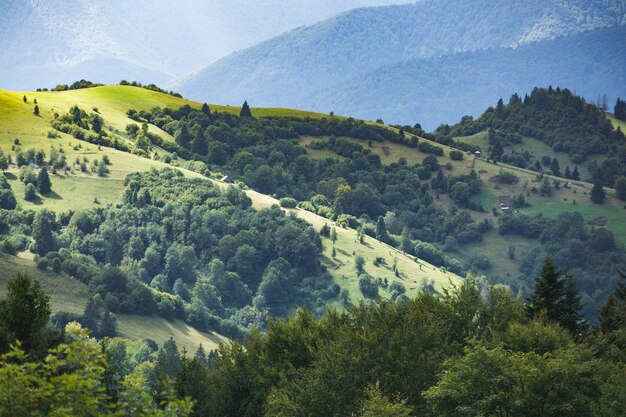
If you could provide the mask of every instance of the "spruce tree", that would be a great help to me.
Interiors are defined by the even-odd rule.
[[[571,180],[572,176],[569,165],[567,165],[565,170],[564,173],[564,177]]]
[[[560,167],[558,160],[555,158],[554,157],[551,163],[551,170],[554,176],[561,176]]]
[[[540,275],[535,279],[535,288],[528,301],[527,310],[529,317],[534,318],[544,312],[547,318],[552,321],[558,322],[561,316],[561,300],[564,294],[564,284],[551,256],[547,256],[544,261]]]
[[[577,335],[584,331],[587,326],[580,312],[581,308],[581,298],[574,281],[573,273],[570,269],[566,275],[564,283],[564,293],[561,310],[561,316],[559,320],[560,324],[574,335]]]
[[[253,117],[249,106],[246,100],[244,102],[240,111],[240,117],[243,118],[251,118]]]
[[[614,107],[614,114],[617,119],[626,121],[626,101],[619,98],[618,98]]]
[[[619,273],[623,279],[609,296],[606,302],[600,309],[599,314],[600,327],[603,332],[607,333],[622,329],[626,329],[626,285],[624,284],[626,281],[626,274],[619,272]]]
[[[606,195],[601,182],[600,179],[596,179],[596,180],[592,189],[591,194],[591,201],[596,204],[601,204],[605,201]]]
[[[45,194],[51,192],[51,182],[46,168],[42,167],[38,175],[38,180],[37,182],[39,191],[41,194]]]
[[[35,105],[33,112],[34,114],[38,116],[40,112],[39,110],[39,106],[37,105]]]
[[[577,166],[576,165],[572,171],[571,175],[571,179],[573,180],[580,180],[580,174]]]
[[[210,108],[207,103],[204,103],[202,106],[201,110],[205,115],[210,116]]]

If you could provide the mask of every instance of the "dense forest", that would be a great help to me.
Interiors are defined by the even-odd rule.
[[[495,107],[490,107],[476,120],[468,116],[464,117],[461,122],[453,126],[441,125],[434,133],[434,137],[443,142],[450,143],[451,138],[471,135],[488,130],[489,149],[483,149],[491,159],[538,171],[549,170],[554,175],[574,179],[582,179],[552,161],[532,161],[529,153],[511,149],[511,145],[523,143],[524,138],[535,138],[549,145],[554,151],[567,153],[575,164],[583,163],[589,156],[600,155],[607,157],[600,163],[592,163],[589,168],[592,178],[581,178],[589,182],[600,181],[604,186],[613,187],[618,177],[626,175],[626,137],[619,127],[615,129],[600,107],[588,103],[568,90],[569,89],[536,88],[522,99],[514,93],[506,105],[500,99]],[[620,110],[619,99],[615,108]]]
[[[177,169],[129,175],[123,204],[58,214],[45,209],[37,212],[0,209],[0,236],[5,251],[13,254],[28,248],[35,253],[38,268],[64,272],[87,284],[92,298],[83,316],[61,313],[54,319],[62,325],[74,319],[97,331],[104,321],[105,328],[109,312],[123,312],[183,319],[201,330],[214,330],[233,338],[242,338],[251,328],[263,328],[267,316],[284,316],[296,306],[304,306],[321,313],[329,300],[338,300],[341,292],[319,263],[321,241],[319,233],[306,223],[286,214],[279,208],[257,211],[250,208],[251,202],[244,192],[233,187],[223,191],[204,179],[186,179]]]
[[[0,301],[0,327],[5,338],[0,343],[0,409],[11,415],[50,415],[61,410],[72,415],[140,415],[245,416],[455,416],[478,415],[501,416],[623,416],[626,392],[623,380],[626,362],[626,285],[620,284],[600,311],[600,327],[589,329],[579,314],[579,297],[570,276],[562,276],[548,256],[535,280],[535,290],[527,301],[512,296],[508,288],[473,277],[439,297],[423,291],[415,299],[364,304],[340,312],[330,309],[319,319],[305,309],[299,309],[291,319],[271,319],[264,333],[254,332],[245,342],[222,345],[218,351],[206,352],[200,345],[195,353],[180,352],[172,339],[159,348],[150,340],[132,341],[108,337],[97,343],[75,321],[60,329],[47,325],[50,313],[49,299],[37,282],[22,274],[9,282],[9,294]],[[24,342],[8,348],[6,342],[18,338]],[[24,315],[22,305],[33,306]]]

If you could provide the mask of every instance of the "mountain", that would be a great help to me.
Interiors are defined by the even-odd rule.
[[[173,83],[175,89],[193,98],[238,104],[245,99],[259,105],[283,105],[354,114],[369,118],[379,118],[378,109],[387,107],[402,108],[407,105],[404,101],[380,100],[356,95],[352,100],[332,96],[335,91],[343,89],[347,83],[367,82],[389,66],[404,64],[409,67],[416,60],[432,59],[472,51],[505,48],[515,48],[599,28],[625,24],[626,3],[622,2],[599,1],[591,3],[582,0],[554,1],[531,0],[527,2],[474,0],[470,1],[450,0],[425,0],[414,4],[361,9],[354,10],[311,26],[297,29],[225,58],[192,75]],[[408,123],[416,121],[417,116],[402,114],[388,121]],[[360,108],[348,105],[336,107],[336,101],[349,101],[359,104]],[[442,111],[430,115],[439,121],[446,120]],[[481,104],[465,109],[469,113],[483,109]],[[386,87],[384,93],[393,97],[395,91],[393,87]],[[445,96],[449,91],[445,88],[437,96]],[[491,76],[497,80],[498,72],[491,71]]]
[[[349,114],[359,118],[372,119],[380,118],[389,123],[421,123],[423,128],[432,130],[440,123],[449,123],[469,114],[475,117],[500,98],[508,98],[513,91],[523,95],[537,86],[566,86],[589,100],[597,100],[599,95],[606,93],[610,104],[615,102],[616,97],[626,97],[626,55],[623,50],[626,43],[626,27],[600,29],[576,35],[521,46],[517,48],[500,48],[451,55],[430,59],[406,61],[378,68],[365,75],[353,77],[340,85],[314,92],[304,99],[310,108],[320,110],[329,109],[339,114]]]
[[[252,2],[241,0],[217,0],[209,2],[198,0],[186,0],[174,3],[163,0],[141,0],[130,3],[120,0],[97,2],[82,0],[63,1],[59,0],[3,0],[0,16],[0,84],[1,88],[31,89],[65,83],[84,78],[105,83],[134,78],[144,84],[165,82],[235,51],[304,24],[310,24],[355,7],[378,5],[398,2],[393,0],[349,0],[338,2],[327,0],[307,0],[296,2],[283,2],[276,0],[263,0]]]

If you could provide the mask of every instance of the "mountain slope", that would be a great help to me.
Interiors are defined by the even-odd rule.
[[[415,4],[355,10],[312,26],[300,28],[223,59],[195,74],[174,84],[176,89],[193,98],[232,103],[237,103],[247,99],[258,105],[276,105],[279,101],[283,105],[304,108],[311,107],[309,97],[324,91],[332,91],[347,80],[359,78],[384,65],[490,48],[514,47],[596,28],[623,24],[626,7],[622,2],[596,2],[591,5],[582,1],[569,1],[489,2],[485,0],[464,1],[454,0],[439,1],[427,0]],[[332,100],[321,100],[312,106],[319,111],[335,110]],[[369,113],[367,118],[376,118],[377,114]]]
[[[119,0],[103,2],[51,0],[47,1],[3,0],[0,9],[0,88],[33,89],[40,87],[49,87],[83,78],[109,83],[124,79],[135,80],[145,83],[160,83],[204,65],[239,49],[304,24],[310,24],[354,7],[387,4],[394,0],[347,0],[340,2],[328,0],[307,0],[296,2],[285,2],[274,0],[247,1],[243,0],[219,0],[208,2],[200,0],[186,0],[174,3],[162,0],[139,0],[131,3]],[[98,61],[98,66],[88,64]]]
[[[500,98],[508,98],[512,92],[528,93],[536,86],[566,86],[589,100],[596,100],[600,94],[607,93],[610,103],[614,103],[616,97],[626,97],[626,54],[623,49],[626,44],[626,27],[601,29],[573,36],[512,48],[503,48],[457,54],[432,59],[408,61],[379,68],[363,76],[357,76],[339,85],[313,93],[304,100],[314,109],[331,109],[340,114],[350,114],[360,118],[380,118],[389,123],[411,123],[420,122],[425,129],[434,129],[441,122],[450,123],[467,114],[477,116]]]

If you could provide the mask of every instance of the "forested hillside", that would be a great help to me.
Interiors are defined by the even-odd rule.
[[[502,88],[520,91],[536,86],[568,81],[568,87],[583,91],[587,84],[593,96],[603,92],[610,94],[624,86],[621,70],[623,37],[617,38],[601,31],[603,48],[572,50],[560,57],[572,55],[564,64],[554,59],[548,51],[559,50],[555,45],[517,54],[514,48],[531,44],[542,45],[545,41],[596,29],[623,25],[625,9],[622,2],[547,1],[505,2],[473,1],[428,1],[407,5],[355,10],[311,26],[298,29],[227,57],[190,76],[175,83],[175,88],[191,98],[237,104],[246,99],[264,106],[287,106],[348,115],[374,120],[381,117],[388,122],[405,123],[418,121],[428,128],[441,121],[451,121],[467,113],[473,114],[482,110],[488,101],[496,100]],[[460,106],[449,107],[460,92],[470,88]],[[464,55],[478,50],[492,51],[488,57]],[[533,69],[525,65],[530,54]],[[579,69],[576,62],[584,62]],[[595,88],[606,89],[598,93]]]

